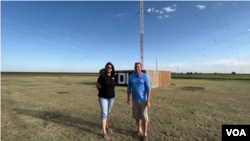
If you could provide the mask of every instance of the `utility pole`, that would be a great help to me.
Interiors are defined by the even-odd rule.
[[[143,39],[144,31],[144,27],[143,20],[144,22],[143,16],[144,12],[143,7],[143,0],[140,0],[140,52],[141,66],[143,70],[144,68],[144,63],[143,48]]]

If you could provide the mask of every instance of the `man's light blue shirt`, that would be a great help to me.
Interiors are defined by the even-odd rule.
[[[132,89],[132,100],[135,101],[141,102],[146,101],[147,101],[147,92],[151,92],[150,86],[150,82],[148,77],[146,73],[141,72],[137,78],[137,75],[134,73],[133,73],[129,76],[129,80],[127,88],[127,92],[131,92],[131,87]]]

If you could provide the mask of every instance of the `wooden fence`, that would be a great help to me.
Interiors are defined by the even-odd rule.
[[[158,71],[159,75],[158,73],[159,77],[159,86],[166,86],[171,85],[171,72],[169,71]]]

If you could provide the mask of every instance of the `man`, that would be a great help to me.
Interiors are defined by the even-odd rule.
[[[144,128],[144,132],[143,141],[147,141],[147,135],[148,115],[148,108],[150,108],[150,91],[151,93],[150,86],[150,82],[148,77],[146,73],[141,72],[141,63],[136,62],[134,67],[135,71],[135,73],[133,73],[129,76],[129,80],[127,90],[128,100],[127,102],[130,106],[130,101],[131,87],[132,89],[132,101],[133,99],[132,113],[133,117],[136,121],[138,128],[137,132],[133,134],[133,138],[134,137],[142,135],[141,123],[141,119],[142,120]]]

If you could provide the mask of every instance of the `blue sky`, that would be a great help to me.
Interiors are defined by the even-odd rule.
[[[140,14],[136,15],[139,11],[140,7],[140,1],[77,1],[73,2],[61,1],[11,1],[1,1],[1,71],[40,72],[61,72],[62,68],[64,72],[96,72],[103,68],[109,60],[115,65],[115,70],[132,70],[134,63],[140,61]],[[191,1],[187,2],[173,1],[144,1],[144,10],[148,15],[144,14],[144,68],[147,70],[156,70],[156,58],[158,63],[158,70],[163,70],[177,72],[177,66],[179,72],[196,72],[211,73],[215,72],[228,73],[234,71],[237,73],[250,73],[250,8],[250,1],[243,2],[233,1],[228,2],[210,1]]]

